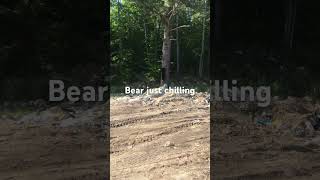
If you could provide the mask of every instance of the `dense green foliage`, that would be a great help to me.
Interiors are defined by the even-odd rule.
[[[146,1],[130,0],[112,0],[110,12],[111,30],[111,66],[113,84],[117,84],[139,82],[160,82],[161,74],[161,69],[163,30],[163,26],[160,15],[161,11],[166,9],[167,5],[171,1],[159,0]],[[191,0],[180,3],[177,8],[177,14],[170,20],[173,28],[184,25],[188,25],[184,28],[178,28],[179,38],[180,76],[190,76],[194,77],[199,76],[199,63],[201,54],[203,26],[203,19],[205,22],[204,35],[205,43],[203,55],[204,63],[204,73],[206,78],[208,76],[209,50],[209,3],[203,0],[191,1]],[[176,30],[171,31],[172,44],[171,49],[171,66],[170,70],[172,75],[172,79],[176,78],[177,57]]]

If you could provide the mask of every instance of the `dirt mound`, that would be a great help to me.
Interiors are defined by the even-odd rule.
[[[270,112],[272,115],[272,124],[268,125],[262,125],[250,120],[249,114],[239,111],[235,111],[225,108],[217,108],[211,115],[213,129],[212,144],[215,149],[213,156],[214,162],[212,168],[216,170],[213,179],[275,179],[279,180],[292,179],[316,179],[320,175],[318,158],[320,158],[319,154],[320,150],[320,140],[319,142],[320,133],[315,125],[319,119],[319,113],[314,113],[318,106],[308,98],[296,98],[290,97],[284,100],[274,99],[271,106],[263,110]]]
[[[304,98],[298,98],[290,97],[284,100],[275,101],[272,106],[273,120],[273,124],[279,132],[286,132],[291,131],[293,135],[298,136],[304,136],[308,135],[312,137],[314,129],[315,128],[311,126],[316,126],[315,122],[311,124],[313,113],[319,109],[319,104],[316,104],[310,100],[311,99],[306,97]],[[305,132],[296,132],[298,129]]]

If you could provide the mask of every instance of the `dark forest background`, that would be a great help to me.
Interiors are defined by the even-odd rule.
[[[260,85],[262,84],[272,86],[272,95],[289,96],[301,96],[310,95],[314,97],[319,97],[320,77],[319,66],[320,38],[319,34],[320,26],[317,22],[319,18],[319,10],[314,0],[307,1],[297,0],[276,0],[264,1],[246,0],[242,1],[230,0],[215,0],[212,8],[213,24],[213,41],[212,48],[211,79],[235,79],[243,84]]]
[[[43,98],[47,99],[48,94],[48,83],[49,79],[60,79],[69,84],[82,86],[81,84],[91,85],[104,84],[108,71],[108,60],[106,52],[109,39],[108,36],[108,2],[102,1],[55,0],[57,1],[37,0],[3,0],[0,4],[0,24],[1,22],[0,35],[0,100],[18,100]]]

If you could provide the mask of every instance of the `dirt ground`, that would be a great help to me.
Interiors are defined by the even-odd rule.
[[[133,96],[111,97],[110,152],[111,179],[154,180],[196,179],[203,180],[210,178],[210,168],[214,173],[213,179],[228,180],[263,180],[268,179],[283,180],[287,179],[298,180],[318,180],[320,176],[320,130],[307,125],[311,116],[320,106],[309,98],[289,98],[284,100],[274,99],[269,107],[261,110],[257,113],[267,112],[272,114],[272,124],[258,124],[252,121],[248,113],[241,110],[237,105],[231,104],[216,106],[211,105],[211,113],[209,112],[210,106],[207,100],[208,95],[204,93],[198,93],[193,97],[168,94],[158,97]],[[63,180],[108,179],[106,172],[107,144],[105,136],[106,124],[105,103],[88,107],[74,107],[72,112],[59,106],[52,107],[41,111],[21,114],[0,111],[0,179],[8,180],[33,179]],[[210,167],[210,121],[209,115],[211,115],[212,132],[211,137],[211,156],[213,160]]]
[[[69,112],[63,110],[59,107],[53,107],[40,112],[31,112],[16,118],[17,113],[11,112],[0,112],[0,180],[33,180],[37,179],[56,180],[82,180],[107,179],[106,162],[107,153],[105,140],[102,133],[104,131],[99,126],[103,120],[106,121],[105,105],[99,105],[77,112],[70,116]]]
[[[207,95],[203,93],[199,93],[192,97],[187,97],[170,94],[152,98],[144,97],[113,97],[111,100],[111,180],[125,179],[138,180],[171,180],[182,180],[195,179],[204,180],[209,179],[210,170],[209,145],[210,147],[209,104],[206,100]]]
[[[307,135],[297,137],[292,130],[308,121],[307,117],[319,106],[307,98],[293,98],[291,97],[285,100],[275,100],[273,104],[266,111],[270,111],[273,115],[272,124],[268,125],[259,125],[251,121],[247,113],[241,112],[234,106],[225,104],[225,107],[212,108],[211,115],[213,130],[211,138],[213,147],[212,152],[213,162],[211,167],[214,173],[213,179],[230,180],[237,180],[241,179],[246,180],[284,180],[288,179],[295,180],[316,180],[320,178],[320,132],[311,128],[303,128]]]

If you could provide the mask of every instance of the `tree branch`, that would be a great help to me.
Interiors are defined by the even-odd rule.
[[[174,9],[173,11],[170,15],[169,17],[169,21],[175,14],[176,16],[176,11]]]
[[[182,28],[190,27],[190,25],[181,25],[183,26],[179,26],[170,30],[171,31],[172,31]]]
[[[174,8],[173,8],[166,14],[171,16],[172,12],[173,14]]]
[[[171,20],[171,18],[177,14],[177,9],[176,11],[177,6],[175,6],[179,4],[176,4],[176,1],[175,4],[173,6],[171,12],[170,10],[171,13],[169,17],[169,20]]]

